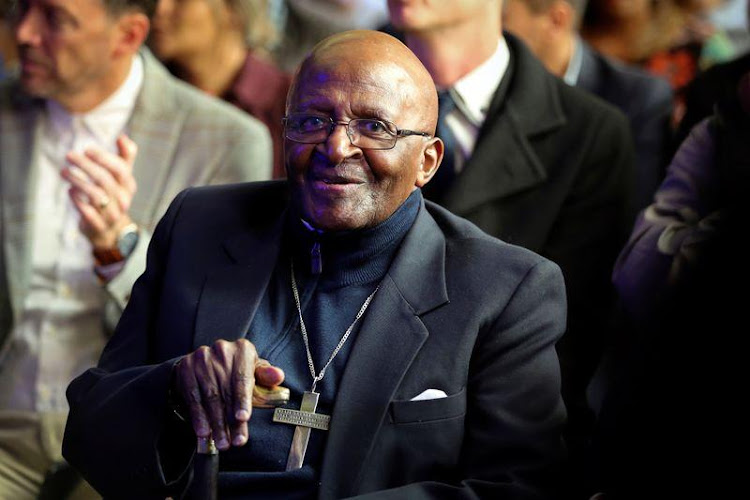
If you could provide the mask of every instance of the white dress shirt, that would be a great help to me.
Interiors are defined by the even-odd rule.
[[[43,119],[37,170],[32,240],[31,279],[20,321],[13,327],[11,348],[0,376],[0,411],[9,410],[39,412],[66,412],[68,408],[65,391],[71,380],[96,363],[106,340],[103,330],[101,311],[104,303],[104,292],[93,270],[94,263],[91,244],[79,229],[79,215],[68,194],[70,186],[59,174],[66,164],[65,155],[71,151],[83,152],[86,148],[94,146],[117,153],[116,138],[125,131],[143,81],[143,62],[136,56],[125,82],[109,97],[93,110],[83,114],[70,114],[54,101],[48,100]]]
[[[504,38],[499,38],[497,48],[491,57],[455,83],[450,91],[457,107],[446,116],[446,124],[454,134],[457,146],[455,166],[457,173],[461,170],[467,158],[471,156],[481,127],[486,118],[488,110],[495,92],[506,72],[509,64],[510,56],[509,49]]]

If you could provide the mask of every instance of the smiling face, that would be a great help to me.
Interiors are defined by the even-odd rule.
[[[352,145],[344,125],[336,125],[326,141],[316,144],[302,144],[285,139],[285,153],[288,175],[293,190],[293,202],[300,215],[319,229],[334,231],[371,227],[387,219],[405,200],[414,189],[425,184],[433,174],[442,156],[442,144],[439,139],[414,136],[400,138],[393,149],[385,150],[362,149]],[[330,117],[336,121],[346,122],[358,118],[373,118],[392,122],[400,129],[408,129],[433,133],[437,114],[437,100],[434,84],[415,56],[398,41],[382,33],[361,31],[335,35],[320,44],[304,64],[296,78],[287,106],[287,113],[309,113]]]

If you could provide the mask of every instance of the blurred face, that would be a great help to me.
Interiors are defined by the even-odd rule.
[[[612,16],[616,19],[626,20],[643,14],[651,11],[651,0],[608,0],[605,2],[599,2],[606,5],[605,9],[609,10]]]
[[[464,20],[473,18],[486,8],[488,0],[388,0],[389,13],[391,22],[396,28],[406,31],[416,31],[429,30],[457,24]]]
[[[422,156],[430,140],[419,136],[400,137],[392,150],[370,150],[352,146],[344,125],[336,125],[324,143],[302,144],[285,139],[285,157],[295,205],[303,217],[321,230],[347,230],[371,227],[387,219],[420,183],[418,173],[422,164]],[[363,57],[331,57],[305,66],[287,106],[287,113],[312,113],[345,122],[358,118],[371,118],[390,121],[401,129],[422,130],[420,112],[424,113],[424,101],[416,97],[413,81],[401,67],[386,61],[373,61]]]
[[[548,19],[543,13],[539,14],[534,13],[528,6],[524,0],[506,0],[504,4],[502,20],[503,27],[523,40],[526,44],[535,54],[540,55],[544,48],[544,43],[546,30],[550,28]]]
[[[212,41],[216,39],[222,28],[222,16],[226,16],[228,12],[221,0],[159,0],[153,20],[149,43],[150,47],[158,58],[165,61],[181,61],[186,60],[197,54],[212,50]]]
[[[99,92],[101,88],[110,86],[112,75],[111,70],[118,41],[121,34],[118,28],[118,20],[108,15],[101,0],[21,0],[14,24],[16,41],[19,49],[20,79],[25,90],[35,96],[55,99],[63,104],[76,95]]]

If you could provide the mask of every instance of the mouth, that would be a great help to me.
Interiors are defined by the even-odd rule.
[[[354,179],[342,178],[324,178],[322,179],[317,179],[316,182],[321,182],[328,185],[336,185],[357,184],[362,184],[362,181]]]
[[[331,194],[342,194],[351,190],[356,189],[366,183],[359,179],[349,177],[333,176],[328,176],[326,177],[315,177],[311,179],[312,188],[316,191]]]
[[[45,70],[46,66],[40,59],[26,54],[22,54],[19,58],[19,63],[22,73],[38,73]]]

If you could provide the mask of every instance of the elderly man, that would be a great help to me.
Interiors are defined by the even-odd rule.
[[[453,496],[497,498],[548,498],[556,492],[564,414],[555,344],[565,328],[565,297],[560,268],[536,254],[486,235],[472,224],[421,198],[421,189],[435,173],[444,152],[441,140],[433,136],[437,115],[437,94],[429,75],[414,54],[393,37],[375,31],[351,31],[322,40],[303,63],[292,84],[285,119],[286,181],[191,189],[178,196],[157,229],[149,251],[149,264],[98,366],[75,380],[67,390],[71,407],[63,453],[104,496],[139,498],[179,495],[188,479],[196,437],[212,435],[222,453],[218,492],[222,498],[335,498],[372,493],[374,498],[419,498]],[[283,382],[292,393],[286,408],[250,408],[254,386],[272,389]]]
[[[138,51],[147,35],[154,2],[149,0],[20,0],[12,16],[20,64],[19,78],[6,81],[0,88],[0,232],[3,248],[0,274],[0,497],[18,499],[35,498],[47,471],[61,460],[61,442],[68,407],[64,392],[69,382],[96,362],[130,294],[133,283],[145,268],[145,255],[152,231],[173,197],[187,186],[269,178],[271,169],[270,137],[265,127],[230,106],[207,97],[174,79],[148,52]],[[45,492],[59,499],[63,494],[58,490]]]

